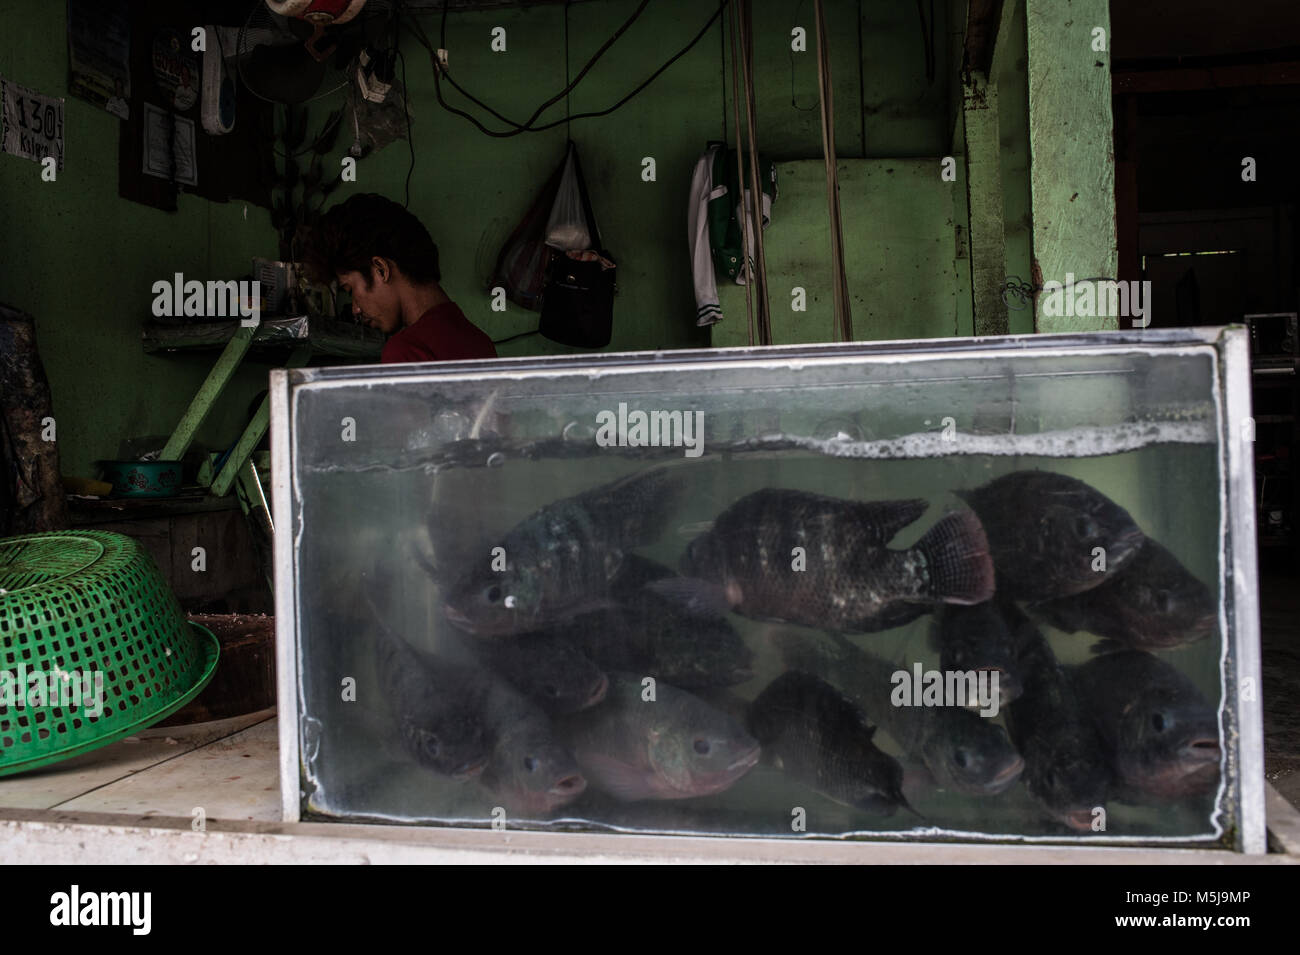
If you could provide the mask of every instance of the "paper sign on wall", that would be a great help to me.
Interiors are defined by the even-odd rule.
[[[194,121],[178,117],[169,111],[160,109],[149,103],[145,103],[144,143],[143,154],[143,172],[149,175],[192,186],[197,185],[197,172],[195,152],[195,126]]]
[[[0,77],[0,151],[38,162],[49,156],[56,157],[58,169],[62,170],[64,165],[64,98],[49,97]]]

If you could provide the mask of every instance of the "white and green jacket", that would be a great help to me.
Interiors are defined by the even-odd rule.
[[[704,327],[723,319],[718,297],[715,270],[740,285],[745,285],[754,262],[754,238],[751,220],[744,214],[750,203],[748,191],[741,202],[735,151],[720,143],[711,143],[697,162],[693,173],[688,212],[688,229],[697,307],[696,324]],[[770,222],[772,204],[778,194],[775,164],[760,156],[760,174],[762,178],[762,226],[765,230]]]

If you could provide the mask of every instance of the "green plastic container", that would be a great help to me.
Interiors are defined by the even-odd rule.
[[[0,776],[31,770],[101,747],[157,722],[184,706],[210,681],[218,661],[219,643],[207,629],[188,622],[151,556],[131,537],[100,531],[69,531],[0,539]]]

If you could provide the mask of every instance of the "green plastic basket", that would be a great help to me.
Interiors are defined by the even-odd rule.
[[[104,746],[165,718],[195,697],[214,675],[220,644],[208,630],[188,621],[152,558],[135,540],[119,534],[97,531],[69,531],[0,539],[0,776],[31,770]],[[96,673],[102,681],[102,695],[96,692]]]

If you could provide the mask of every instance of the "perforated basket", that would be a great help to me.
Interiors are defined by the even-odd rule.
[[[69,531],[0,539],[0,776],[37,768],[105,745],[159,721],[189,702],[210,681],[218,661],[218,641],[207,629],[188,622],[150,555],[128,536],[98,531]]]

